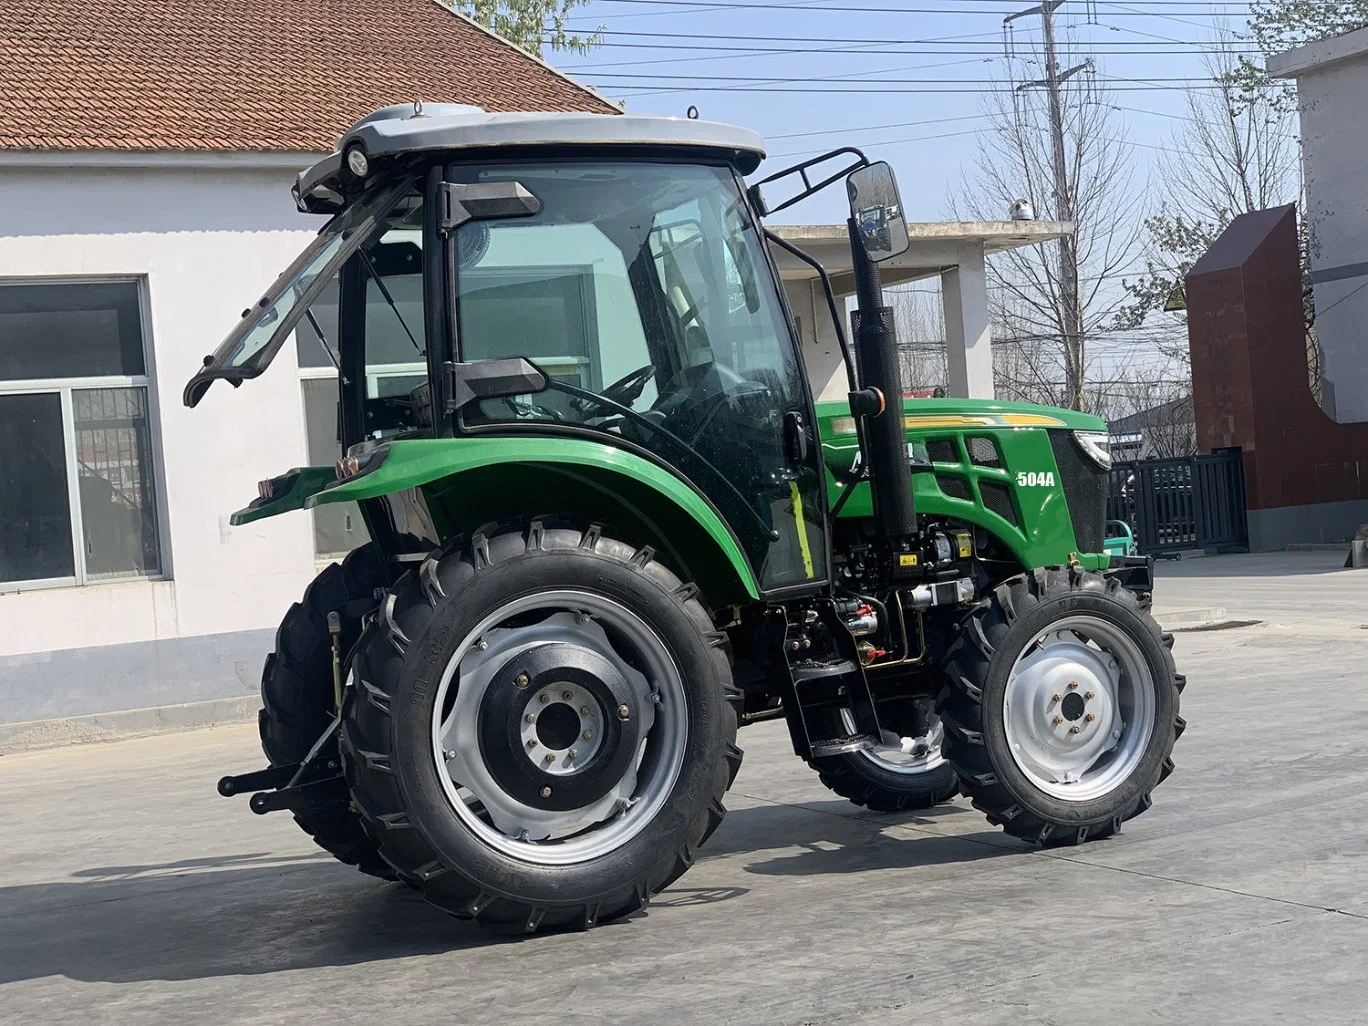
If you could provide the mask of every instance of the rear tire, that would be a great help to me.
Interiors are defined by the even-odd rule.
[[[278,629],[275,650],[266,658],[261,687],[263,707],[259,714],[259,730],[263,749],[272,767],[300,763],[333,719],[334,695],[330,636],[326,625],[329,612],[342,613],[341,647],[344,657],[361,634],[361,615],[375,605],[374,592],[385,584],[379,557],[369,545],[350,552],[341,564],[331,564],[313,579],[300,602],[291,606]],[[351,806],[345,783],[338,781],[335,786],[319,785],[311,789],[309,805],[294,812],[295,821],[319,845],[345,864],[357,866],[363,873],[394,880],[394,871],[380,858]],[[319,755],[337,758],[335,742]]]
[[[907,716],[899,717],[904,701],[883,703],[879,711],[881,722],[889,726],[894,734],[908,730],[901,747],[885,746],[871,750],[809,760],[809,765],[818,772],[821,782],[836,794],[872,811],[891,813],[929,809],[954,797],[959,791],[958,775],[941,751],[943,733],[938,716],[928,708],[933,700],[914,697],[907,698],[907,704],[918,703],[922,708],[906,710]],[[832,736],[850,732],[851,724],[845,724],[839,729],[832,728]],[[910,754],[903,750],[910,746],[914,749]]]
[[[1005,581],[968,617],[945,659],[947,683],[938,702],[946,733],[944,749],[974,806],[1009,834],[1044,845],[1078,844],[1119,833],[1122,823],[1150,808],[1152,790],[1174,770],[1170,752],[1186,725],[1179,713],[1179,696],[1186,679],[1174,672],[1171,635],[1165,635],[1133,594],[1113,578],[1071,567],[1067,570],[1040,570]]]
[[[432,903],[459,917],[502,929],[583,928],[633,913],[687,870],[726,812],[721,801],[741,762],[735,742],[740,694],[732,685],[722,632],[716,630],[694,589],[654,560],[652,551],[605,537],[597,526],[550,527],[537,521],[460,539],[399,580],[358,647],[341,748],[354,800],[385,859]],[[636,769],[618,768],[641,755]]]

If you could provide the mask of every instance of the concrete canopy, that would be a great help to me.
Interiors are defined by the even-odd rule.
[[[909,248],[904,253],[879,265],[884,286],[940,276],[945,320],[950,395],[990,399],[993,394],[985,257],[1011,249],[1058,240],[1073,233],[1072,223],[1045,221],[908,223]],[[828,399],[844,397],[847,387],[841,356],[815,270],[777,246],[772,248],[792,307],[799,320],[805,358],[815,394]],[[774,226],[771,231],[822,263],[839,298],[854,293],[850,245],[846,225]]]

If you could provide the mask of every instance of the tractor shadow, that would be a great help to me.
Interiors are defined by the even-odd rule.
[[[319,853],[275,855],[257,852],[172,862],[88,867],[55,882],[0,886],[0,984],[56,976],[91,982],[179,981],[351,965],[455,953],[515,942],[532,957],[562,957],[566,944],[584,945],[580,935],[504,936],[455,919],[433,908],[405,886],[367,878]],[[666,926],[699,907],[745,900],[749,887],[709,885],[708,861],[735,860],[745,872],[772,875],[837,874],[975,861],[1012,851],[958,837],[887,833],[885,827],[933,819],[947,813],[879,817],[826,810],[851,808],[841,801],[803,806],[764,805],[731,811],[691,874],[652,901],[649,909]],[[650,914],[603,926],[590,933],[588,941],[610,951],[652,918]]]
[[[969,835],[942,833],[953,821],[966,814],[981,822],[980,814],[953,804],[919,812],[884,814],[861,811],[842,801],[823,801],[792,805],[765,805],[732,811],[704,851],[701,861],[741,856],[744,872],[760,875],[818,877],[978,862],[1021,853],[1031,849],[998,831],[985,830]]]

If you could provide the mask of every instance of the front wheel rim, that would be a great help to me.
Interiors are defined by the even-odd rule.
[[[534,594],[504,603],[467,632],[444,668],[432,713],[432,757],[448,801],[462,824],[484,843],[502,854],[541,865],[570,865],[594,859],[622,847],[643,830],[665,805],[683,767],[688,731],[688,712],[681,672],[657,632],[638,615],[613,599],[592,592],[568,589]],[[611,689],[554,670],[532,681],[516,671],[520,661],[550,652],[551,644],[605,669]],[[491,742],[503,726],[496,710],[511,696],[518,705],[517,738],[509,736],[507,752]],[[565,804],[567,789],[599,773],[587,800],[568,808],[548,808],[540,802]],[[620,741],[615,764],[604,763],[609,735]]]
[[[1056,621],[1033,637],[1014,662],[1003,697],[1004,734],[1014,762],[1034,787],[1053,798],[1068,802],[1086,802],[1109,796],[1130,778],[1144,758],[1155,729],[1157,703],[1154,673],[1134,637],[1114,621],[1090,614],[1079,614]]]

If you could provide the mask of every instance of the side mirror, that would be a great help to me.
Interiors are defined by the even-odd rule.
[[[850,210],[867,257],[876,262],[881,262],[902,254],[910,245],[898,191],[891,167],[885,162],[877,162],[858,169],[847,177],[847,190],[850,202]]]

